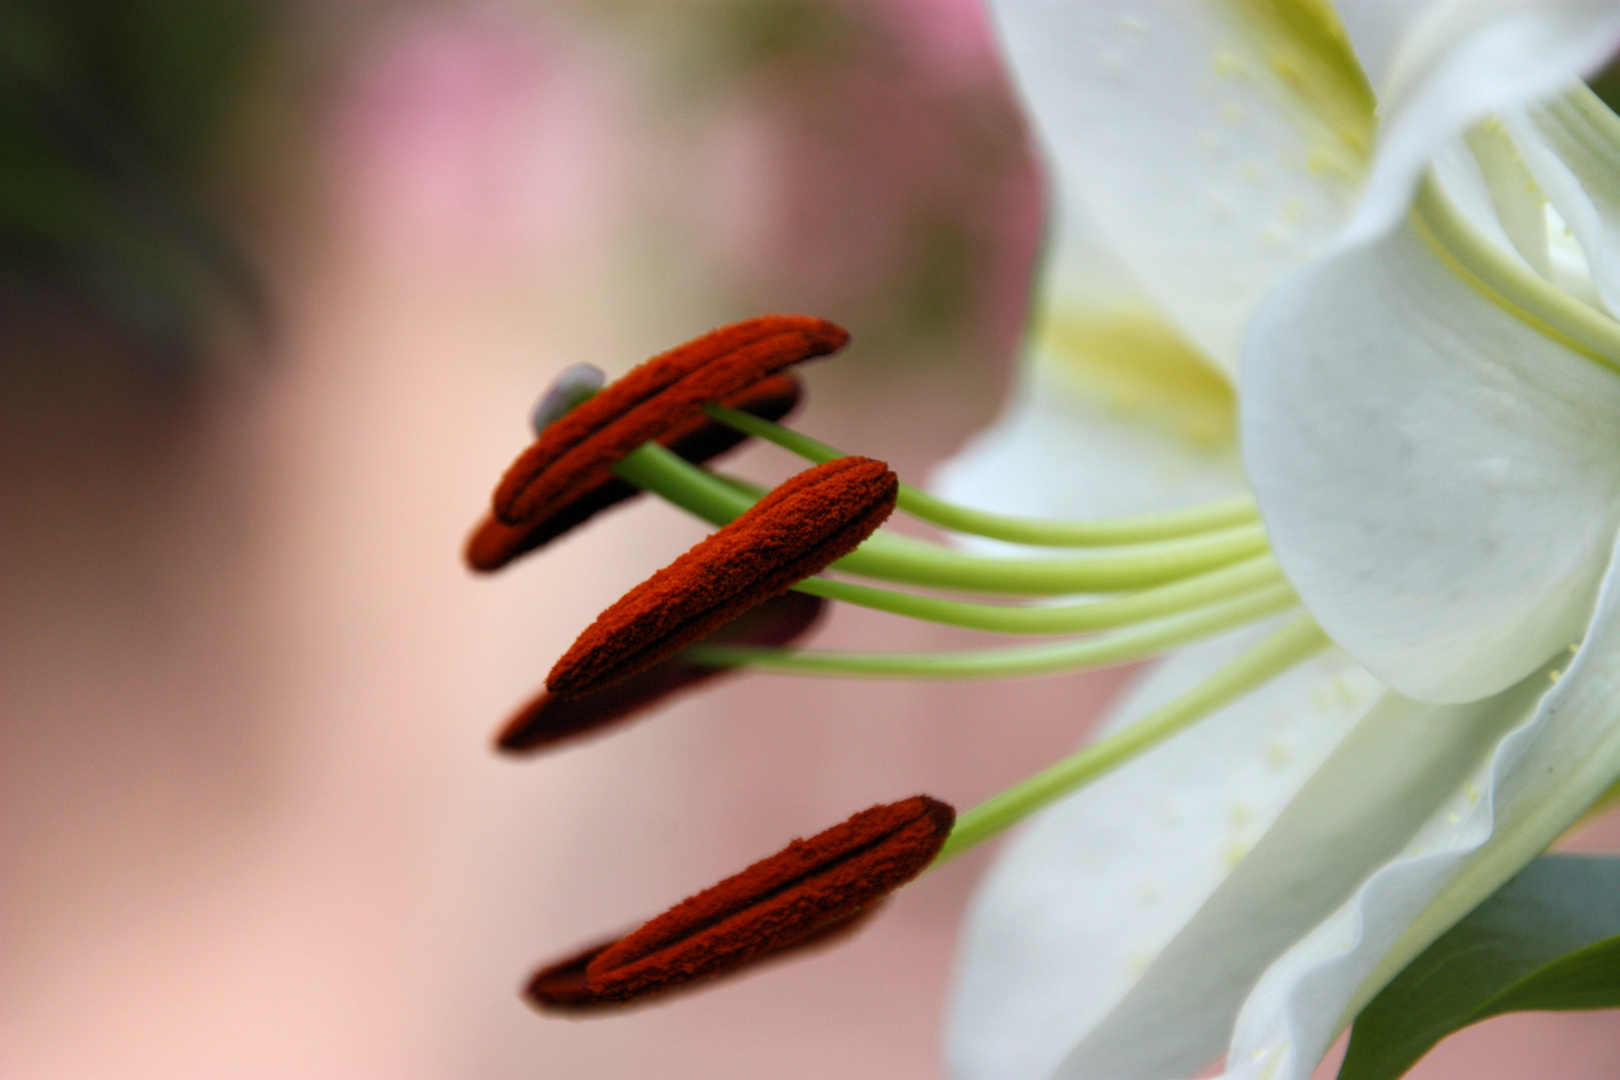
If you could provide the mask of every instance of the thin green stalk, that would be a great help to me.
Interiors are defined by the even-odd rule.
[[[1275,613],[1298,603],[1287,584],[1279,584],[1167,619],[1113,633],[1074,640],[990,650],[929,653],[825,652],[758,647],[698,645],[690,647],[683,656],[694,663],[726,667],[745,667],[782,673],[855,677],[950,679],[1019,677],[1116,664],[1147,657]]]
[[[620,478],[659,495],[675,505],[716,526],[724,525],[739,516],[757,501],[755,497],[690,464],[662,446],[649,441],[620,460],[613,470]]]
[[[955,505],[912,486],[901,483],[897,508],[918,518],[955,532],[1035,546],[1062,547],[1106,546],[1139,543],[1193,535],[1258,521],[1258,511],[1251,496],[1242,495],[1184,510],[1120,518],[1083,521],[1040,520],[993,513]],[[739,431],[762,438],[818,464],[846,456],[842,451],[798,432],[744,412],[719,405],[709,405],[705,411],[712,418]]]
[[[1267,555],[1166,585],[1110,599],[1052,606],[1021,606],[974,603],[896,591],[818,577],[809,578],[793,586],[797,591],[912,618],[991,632],[1023,634],[1055,634],[1103,630],[1170,616],[1284,581],[1273,556]]]
[[[1184,538],[1168,540],[1126,549],[1057,558],[1017,559],[978,556],[882,531],[874,534],[855,552],[834,564],[834,568],[851,574],[917,586],[1008,595],[1058,595],[1149,588],[1258,556],[1268,551],[1264,528],[1257,523]],[[755,501],[736,487],[683,460],[659,445],[647,443],[626,457],[615,468],[616,474],[714,524],[725,524],[740,514]]]
[[[1075,556],[1030,558],[1003,558],[973,555],[886,532],[875,533],[857,551],[833,564],[834,569],[871,578],[919,586],[972,592],[1033,596],[1122,591],[1149,588],[1259,556],[1268,551],[1265,530],[1258,523],[1187,538],[1162,541],[1136,549],[1120,549]]]
[[[1106,773],[1329,646],[1330,641],[1309,615],[1296,619],[1191,690],[1114,735],[1093,744],[1027,780],[960,815],[933,866],[939,864],[1013,826],[1036,811]]]

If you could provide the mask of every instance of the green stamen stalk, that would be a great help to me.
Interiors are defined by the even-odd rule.
[[[1092,781],[1330,646],[1327,636],[1309,616],[1296,619],[1191,690],[1114,735],[1097,742],[959,816],[952,831],[933,866],[938,865],[1008,829],[1036,811]]]
[[[833,565],[836,569],[865,577],[927,587],[1010,595],[1056,595],[1147,588],[1199,574],[1264,554],[1268,546],[1262,525],[1256,523],[1114,551],[1062,558],[1010,559],[976,556],[885,532],[874,533],[858,550]],[[688,463],[657,444],[645,444],[622,460],[615,473],[716,525],[731,521],[755,501],[743,490]]]
[[[1002,558],[973,555],[879,530],[856,551],[833,565],[834,569],[866,577],[919,586],[974,592],[1030,596],[1106,592],[1147,588],[1185,578],[1265,554],[1269,548],[1263,526],[1255,524],[1128,549],[1054,558]]]
[[[692,465],[662,446],[649,442],[641,446],[619,461],[612,471],[620,478],[661,496],[671,503],[716,526],[725,525],[743,513],[757,501],[756,497]]]
[[[1244,495],[1184,510],[1114,519],[1085,521],[1053,521],[1009,516],[958,506],[902,482],[897,507],[922,520],[959,533],[1036,546],[1059,547],[1113,546],[1183,537],[1257,522],[1259,513],[1251,497]],[[762,438],[817,464],[846,456],[842,451],[785,427],[730,407],[711,405],[704,410],[712,418],[741,432]]]
[[[806,579],[794,587],[797,591],[917,619],[989,632],[1024,634],[1056,634],[1103,630],[1170,616],[1285,581],[1273,557],[1266,555],[1167,585],[1105,600],[1050,606],[1021,606],[975,603],[907,593],[819,577]]]
[[[696,645],[682,655],[691,662],[724,667],[747,667],[783,673],[856,677],[935,679],[996,678],[1030,676],[1122,663],[1147,657],[1290,608],[1298,599],[1286,584],[1278,584],[1154,623],[1085,639],[990,650],[929,653],[871,653],[798,651],[772,648]]]

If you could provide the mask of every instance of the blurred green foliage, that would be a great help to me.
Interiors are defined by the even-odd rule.
[[[206,356],[222,328],[263,330],[263,313],[252,271],[225,232],[212,199],[213,173],[232,118],[266,49],[273,20],[269,0],[0,0],[0,292],[6,302],[0,315],[14,322],[47,297],[101,324],[144,361],[186,371]]]
[[[716,55],[731,58],[731,66],[739,70],[771,67],[786,64],[856,63],[872,50],[877,38],[874,28],[851,12],[818,0],[746,0],[713,4],[705,11],[712,24],[712,39]]]

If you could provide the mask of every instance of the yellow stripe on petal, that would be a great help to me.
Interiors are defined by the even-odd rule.
[[[1217,5],[1240,37],[1246,41],[1257,63],[1248,66],[1235,60],[1217,64],[1217,74],[1252,75],[1276,85],[1275,99],[1301,114],[1311,129],[1305,166],[1316,175],[1331,174],[1350,181],[1359,180],[1370,157],[1376,132],[1375,98],[1335,12],[1328,0],[1220,0]]]
[[[1229,446],[1235,437],[1236,407],[1234,391],[1226,378],[1202,352],[1146,305],[1117,304],[1112,306],[1067,305],[1049,310],[1037,331],[1035,353],[1079,395],[1130,417],[1142,419],[1200,448]]]

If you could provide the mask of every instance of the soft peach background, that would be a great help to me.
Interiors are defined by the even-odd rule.
[[[701,535],[700,526],[649,500],[488,581],[463,573],[456,551],[502,465],[523,443],[525,410],[553,371],[584,359],[615,371],[718,322],[763,310],[809,310],[845,321],[858,344],[810,372],[805,429],[918,477],[992,414],[1003,385],[1038,233],[1038,183],[976,7],[965,0],[755,4],[695,3],[385,9],[343,29],[342,62],[298,102],[318,101],[293,156],[244,160],[244,204],[281,313],[276,346],[255,370],[182,388],[155,384],[90,332],[61,326],[59,362],[0,367],[0,459],[4,464],[0,676],[0,1075],[21,1080],[148,1078],[931,1077],[959,912],[984,860],[971,856],[903,891],[883,918],[853,944],[661,1007],[602,1021],[537,1018],[514,993],[533,963],[630,924],[784,843],[867,805],[924,790],[967,806],[1070,748],[1125,676],[1116,672],[1005,684],[880,684],[741,677],[614,736],[538,760],[503,761],[486,749],[489,732],[600,607]],[[1417,1077],[1620,1076],[1620,1037],[1610,1014],[1499,1020],[1441,1047]],[[840,611],[821,641],[901,649],[941,646],[949,634],[862,612]],[[773,479],[793,466],[774,451],[750,450],[737,467]]]

